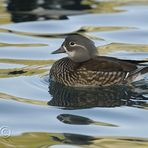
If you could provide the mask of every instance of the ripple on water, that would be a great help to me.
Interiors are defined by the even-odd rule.
[[[126,30],[116,31],[100,32],[96,32],[91,34],[98,36],[99,36],[105,40],[108,40],[114,43],[119,43],[134,44],[143,44],[148,45],[148,40],[147,38],[148,34],[148,30],[140,30],[135,29],[131,30]]]
[[[33,22],[21,23],[15,24],[11,24],[0,26],[1,29],[5,29],[19,32],[23,32],[31,34],[44,34],[42,35],[51,34],[62,34],[71,33],[79,29],[80,27],[81,26],[74,24],[76,23],[69,21],[71,20],[50,20],[52,21],[47,21]]]
[[[7,78],[2,79],[1,77],[0,82],[0,92],[3,93],[18,97],[23,98],[27,98],[31,100],[36,100],[47,101],[49,99],[48,86],[47,84],[46,86],[44,82],[43,84],[38,76],[29,76],[27,77],[21,76],[17,77]],[[15,84],[13,87],[9,84]]]

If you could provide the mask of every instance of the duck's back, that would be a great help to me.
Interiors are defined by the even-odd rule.
[[[100,56],[83,63],[81,63],[81,66],[79,66],[78,70],[80,74],[80,79],[84,81],[85,82],[89,85],[92,85],[97,86],[95,85],[103,86],[107,86],[115,84],[120,84],[118,85],[125,83],[130,73],[136,70],[137,68],[136,64],[135,64],[121,60],[114,58]]]
[[[68,86],[80,87],[87,86],[106,86],[116,84],[122,84],[129,80],[129,75],[137,69],[137,67],[135,63],[125,61],[114,58],[104,57],[99,56],[87,61],[79,63],[74,62],[70,59],[69,58],[65,58],[61,59],[56,62],[55,62],[50,71],[50,78],[53,80]]]

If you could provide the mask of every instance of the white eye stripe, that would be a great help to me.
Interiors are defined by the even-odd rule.
[[[80,47],[86,50],[88,49],[85,47],[86,46],[76,44],[76,46]]]
[[[67,47],[66,49],[65,45],[62,46],[66,52],[68,52]]]
[[[75,53],[74,51],[68,51],[66,47],[63,45],[63,47],[67,54],[71,57],[72,57],[76,54]]]
[[[76,44],[74,45],[82,48],[86,50],[88,49],[85,47],[86,46]],[[71,52],[69,51],[68,51],[65,45],[62,46],[66,52]]]
[[[75,55],[75,51],[68,51],[66,47],[63,45],[63,47],[66,52],[70,57],[74,57]]]

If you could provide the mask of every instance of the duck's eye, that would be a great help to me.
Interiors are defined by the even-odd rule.
[[[76,44],[76,43],[72,41],[73,42],[69,42],[70,47],[71,46],[75,46]]]

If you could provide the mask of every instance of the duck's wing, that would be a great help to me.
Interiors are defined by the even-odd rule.
[[[143,66],[148,66],[148,59],[144,60],[131,60],[121,59],[122,61],[127,62],[138,65]]]
[[[136,61],[134,62],[131,60],[121,60],[116,58],[99,56],[93,59],[83,63],[80,66],[80,70],[82,73],[86,71],[87,71],[87,75],[89,75],[89,77],[96,75],[96,77],[100,78],[102,81],[101,85],[102,84],[107,84],[108,82],[112,83],[111,82],[115,84],[116,81],[116,83],[128,82],[132,82],[136,80],[136,81],[142,79],[141,75],[148,73],[148,67],[139,67],[138,64],[140,62]],[[140,75],[140,79],[139,78]],[[101,78],[102,76],[102,80]],[[138,80],[137,78],[138,76]]]
[[[108,57],[98,56],[100,57],[97,57],[86,62],[82,63],[81,62],[80,68],[84,68],[85,69],[88,71],[94,71],[109,72],[129,72],[133,71],[137,69],[137,65],[136,63],[122,60],[116,58]]]

